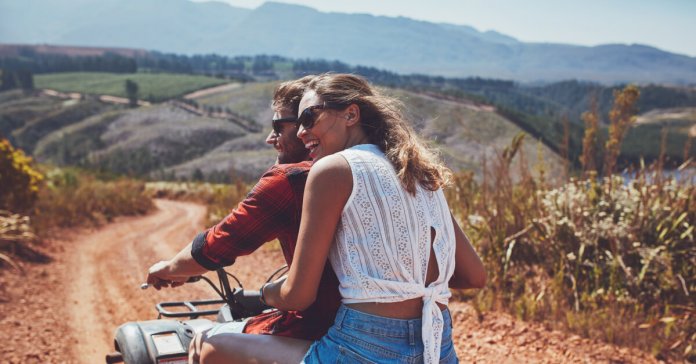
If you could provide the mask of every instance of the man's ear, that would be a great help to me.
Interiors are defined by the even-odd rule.
[[[344,110],[344,114],[346,119],[346,125],[349,126],[355,125],[359,120],[360,122],[360,111],[359,107],[355,104],[351,104]]]

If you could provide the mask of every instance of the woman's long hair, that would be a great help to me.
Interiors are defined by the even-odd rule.
[[[360,108],[361,125],[370,142],[377,145],[385,154],[394,167],[401,182],[409,193],[415,194],[417,183],[426,190],[434,191],[447,184],[451,177],[451,172],[441,161],[437,154],[422,141],[415,133],[402,112],[403,104],[394,98],[384,95],[378,90],[370,85],[364,78],[350,74],[340,74],[326,73],[318,76],[309,82],[306,88],[315,91],[323,101],[346,105],[355,104]]]

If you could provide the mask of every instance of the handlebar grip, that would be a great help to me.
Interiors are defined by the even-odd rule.
[[[234,295],[236,301],[246,310],[250,313],[254,315],[258,314],[267,309],[272,308],[272,307],[263,304],[260,299],[261,295],[259,290],[238,290]]]
[[[184,282],[189,283],[191,283],[200,281],[202,278],[202,276],[191,276]],[[146,283],[142,283],[140,286],[141,289],[144,290],[150,287],[150,284]]]

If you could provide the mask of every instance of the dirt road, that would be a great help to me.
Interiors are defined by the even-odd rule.
[[[205,208],[196,204],[158,200],[156,212],[144,217],[122,219],[97,230],[77,232],[48,243],[48,250],[56,259],[48,264],[25,265],[25,276],[8,270],[0,271],[0,330],[11,333],[9,341],[0,346],[0,363],[103,363],[105,353],[112,351],[111,342],[114,330],[125,321],[155,319],[154,303],[161,301],[215,297],[205,283],[190,284],[180,288],[160,291],[139,289],[147,269],[154,262],[172,256],[200,230]],[[494,363],[606,363],[635,363],[656,362],[650,356],[635,349],[620,348],[560,332],[548,330],[540,325],[520,322],[505,314],[489,313],[479,317],[468,304],[453,301],[450,306],[454,319],[455,342],[461,362]],[[280,252],[266,249],[239,259],[232,270],[247,287],[258,287],[273,270],[283,264]]]

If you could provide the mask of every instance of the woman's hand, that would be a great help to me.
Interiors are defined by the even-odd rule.
[[[455,259],[455,271],[449,282],[449,287],[461,289],[482,288],[485,286],[487,278],[485,268],[478,255],[472,246],[470,241],[457,222],[455,218],[451,216],[455,231],[456,244]]]

